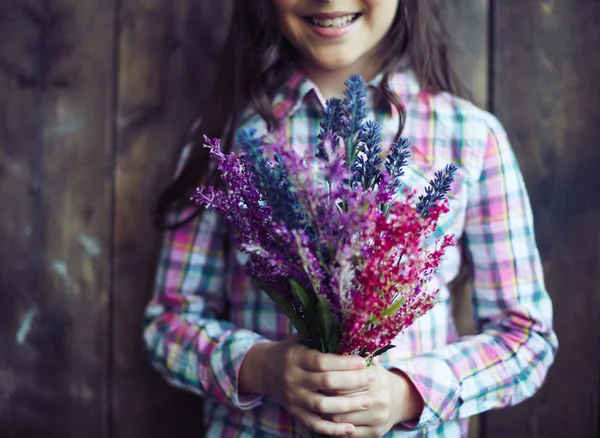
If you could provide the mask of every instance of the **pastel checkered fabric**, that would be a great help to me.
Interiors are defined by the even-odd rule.
[[[414,146],[404,182],[420,191],[439,168],[454,162],[459,168],[450,197],[450,212],[441,219],[438,235],[454,233],[463,243],[471,261],[474,317],[481,334],[459,338],[451,313],[451,295],[447,287],[459,271],[461,247],[451,248],[433,287],[440,288],[438,305],[395,340],[396,347],[381,357],[383,365],[400,369],[410,377],[426,402],[418,424],[398,426],[386,436],[466,437],[466,418],[490,409],[513,405],[533,395],[542,383],[556,353],[557,340],[552,328],[552,304],[544,285],[541,264],[535,240],[531,210],[523,179],[503,128],[493,116],[447,93],[433,95],[420,89],[412,71],[402,71],[391,77],[391,86],[406,106],[407,118],[404,134]],[[294,332],[286,318],[262,292],[254,289],[244,272],[245,257],[227,241],[229,233],[223,220],[208,212],[200,219],[165,234],[153,298],[148,306],[145,340],[153,365],[171,384],[204,397],[207,437],[306,436],[306,430],[268,396],[239,396],[237,388],[239,371],[246,352],[258,342],[283,339]],[[314,84],[297,72],[279,93],[274,104],[290,146],[302,153],[313,153],[324,101]],[[389,144],[398,128],[398,114],[378,91],[379,76],[369,84],[369,116],[383,125],[385,144]],[[265,131],[264,122],[252,115],[243,124]]]

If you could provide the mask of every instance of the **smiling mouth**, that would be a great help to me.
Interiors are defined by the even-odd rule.
[[[360,12],[355,14],[351,14],[341,17],[320,19],[320,18],[307,17],[306,20],[312,24],[319,27],[326,28],[339,28],[347,26],[352,23],[361,16]]]

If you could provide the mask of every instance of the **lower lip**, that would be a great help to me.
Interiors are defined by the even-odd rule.
[[[343,36],[352,30],[352,29],[362,17],[358,16],[352,23],[342,27],[330,27],[326,28],[315,25],[309,21],[305,20],[309,27],[314,33],[320,37],[325,38],[338,38]]]

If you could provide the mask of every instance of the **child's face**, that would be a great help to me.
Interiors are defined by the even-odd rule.
[[[310,66],[331,71],[352,68],[354,72],[366,75],[365,67],[378,68],[381,60],[377,59],[378,47],[390,28],[395,18],[399,0],[271,0],[278,14],[280,29],[289,42],[299,51],[303,62],[308,62]]]

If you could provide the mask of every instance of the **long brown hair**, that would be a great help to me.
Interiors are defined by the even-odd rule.
[[[193,218],[194,214],[178,224],[166,224],[165,218],[170,209],[188,204],[191,190],[199,184],[216,184],[216,176],[209,168],[208,150],[203,147],[203,137],[221,138],[223,151],[227,152],[231,150],[242,113],[246,108],[253,110],[264,119],[269,130],[277,129],[279,123],[273,111],[272,100],[276,92],[292,74],[294,50],[280,33],[276,13],[270,0],[235,0],[232,21],[214,85],[208,99],[206,107],[200,114],[200,124],[194,131],[196,137],[191,139],[193,145],[185,164],[178,176],[162,193],[157,204],[156,222],[159,227],[177,226]],[[403,62],[408,62],[423,89],[432,93],[446,91],[459,95],[464,93],[450,64],[448,38],[436,6],[437,0],[400,0],[395,21],[382,43],[383,77],[380,87],[387,100],[399,110],[400,116],[398,136],[403,130],[405,114],[402,102],[389,86],[389,78]]]

